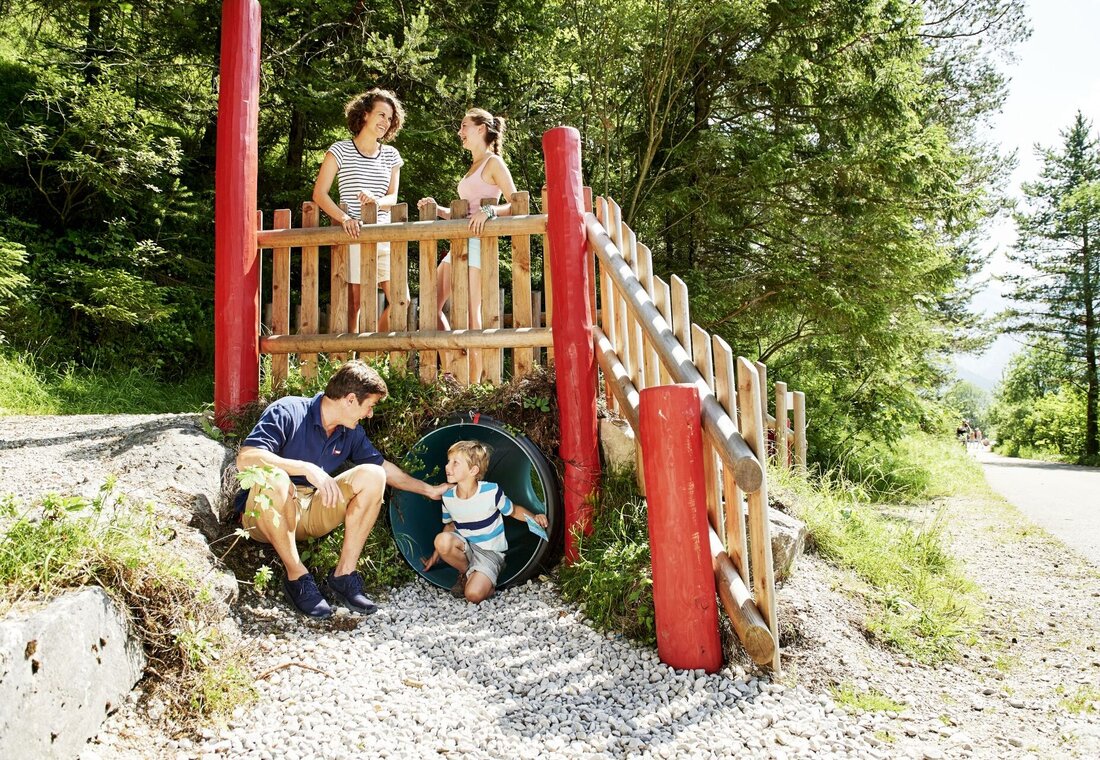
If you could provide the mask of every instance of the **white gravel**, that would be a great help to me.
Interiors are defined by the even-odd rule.
[[[383,607],[352,631],[326,631],[322,624],[304,624],[258,638],[258,674],[286,664],[259,683],[260,697],[255,705],[237,711],[230,725],[196,745],[166,746],[184,757],[226,754],[233,757],[266,758],[426,757],[443,754],[468,758],[727,757],[744,753],[769,757],[876,756],[872,729],[833,707],[832,700],[749,676],[738,668],[707,676],[701,671],[676,671],[660,663],[655,652],[592,630],[578,612],[566,609],[551,585],[536,583],[502,593],[477,608],[419,581],[396,591]]]

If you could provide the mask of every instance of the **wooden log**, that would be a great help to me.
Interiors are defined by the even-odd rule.
[[[724,506],[724,531],[726,550],[746,586],[750,581],[747,550],[746,528],[742,494],[732,468],[722,466]],[[713,355],[715,367],[715,391],[717,399],[736,424],[737,416],[736,382],[732,348],[719,336],[715,334],[712,338]]]
[[[420,331],[434,331],[438,329],[438,308],[436,287],[438,242],[434,240],[420,240],[419,247],[420,264],[419,271],[419,319],[418,323]],[[419,378],[424,383],[433,383],[437,376],[438,353],[433,350],[424,350],[419,353]],[[437,215],[436,203],[428,203],[420,212],[420,220],[434,222]]]
[[[317,334],[319,327],[319,294],[318,290],[319,266],[318,258],[319,252],[317,245],[303,245],[301,255],[302,265],[301,308],[299,326],[299,333],[304,335]],[[316,228],[319,223],[319,209],[312,201],[306,201],[302,207],[302,228]],[[317,354],[304,354],[299,357],[300,371],[303,378],[309,379],[316,377]]]
[[[451,274],[450,321],[452,330],[464,330],[469,328],[469,280],[468,257],[468,237],[459,237],[451,240]],[[467,385],[471,382],[468,350],[448,352],[446,366],[461,384]],[[466,220],[468,212],[468,202],[457,198],[451,205],[451,218]]]
[[[675,382],[697,384],[702,400],[704,430],[712,437],[725,464],[735,469],[738,482],[746,492],[758,489],[763,478],[762,467],[718,402],[713,392],[702,379],[687,353],[636,278],[632,277],[629,267],[619,254],[606,232],[592,214],[588,214],[585,221],[589,237],[596,245],[601,265],[609,270],[617,289],[629,294],[632,307],[637,310],[643,327]]]
[[[368,242],[442,240],[471,237],[468,227],[468,220],[464,217],[460,219],[381,224],[374,224],[362,227],[358,238],[351,238],[339,227],[322,227],[307,229],[278,229],[259,231],[257,235],[258,247],[264,249],[283,247],[316,246],[355,242],[364,243]],[[546,234],[546,218],[543,213],[534,215],[497,217],[486,222],[482,233],[491,236],[506,237],[525,234]]]
[[[712,528],[709,536],[713,567],[718,595],[735,631],[745,650],[756,664],[766,666],[772,663],[776,654],[776,645],[768,626],[752,599],[749,591],[729,557],[722,548],[721,540]]]
[[[775,430],[776,460],[779,466],[785,469],[789,469],[790,463],[788,457],[788,424],[787,391],[786,382],[775,382]]]
[[[805,473],[807,469],[807,448],[805,396],[803,392],[796,391],[793,398],[794,446],[794,466],[800,472]]]
[[[610,341],[602,329],[594,326],[593,330],[596,358],[604,374],[605,384],[609,392],[617,399],[622,417],[628,421],[637,438],[639,434],[639,393],[631,381],[625,367],[623,366]]]
[[[409,327],[408,316],[409,296],[408,273],[408,241],[400,240],[390,242],[389,323],[390,329],[396,332],[406,331]],[[391,222],[404,223],[408,219],[408,206],[404,202],[390,207]],[[391,352],[389,358],[391,365],[403,370],[407,366],[408,356],[406,352]]]
[[[291,251],[287,246],[273,249],[272,284],[272,316],[271,320],[272,332],[278,334],[290,334],[290,303],[291,281],[290,261]],[[272,386],[273,390],[285,387],[289,372],[289,355],[271,356]],[[293,221],[290,209],[279,209],[274,212],[273,224],[277,227],[289,227]]]
[[[508,329],[500,328],[489,330],[418,331],[374,333],[309,335],[274,335],[261,338],[260,345],[264,352],[272,354],[291,353],[306,351],[317,352],[367,350],[373,351],[452,350],[468,350],[473,348],[544,347],[552,344],[552,331],[547,328],[528,328]]]
[[[777,646],[771,665],[776,672],[780,670],[774,577],[771,547],[767,479],[765,474],[756,490],[748,493],[748,524],[752,586],[757,606],[768,625]],[[743,437],[763,466],[767,460],[767,444],[759,402],[761,395],[759,375],[755,366],[742,356],[737,359],[738,397],[742,405]]]
[[[531,242],[530,235],[513,235],[511,242],[512,248],[512,327],[534,327],[532,311],[531,255]],[[518,378],[524,377],[530,373],[535,363],[534,350],[516,348],[513,352],[513,375]],[[528,215],[530,199],[528,192],[516,192],[511,197],[511,210],[514,215]]]

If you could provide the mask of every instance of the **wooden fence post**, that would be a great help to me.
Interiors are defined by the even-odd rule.
[[[644,389],[640,394],[640,418],[641,446],[645,462],[647,501],[658,653],[661,660],[672,667],[716,672],[722,666],[722,650],[719,636],[715,578],[712,567],[706,497],[707,483],[704,471],[700,392],[694,385],[680,384]]]
[[[789,468],[790,462],[788,455],[788,422],[787,385],[783,382],[776,382],[774,386],[775,392],[775,433],[776,459],[779,466],[785,469]]]
[[[436,287],[438,242],[434,240],[419,240],[420,265],[419,270],[419,327],[420,331],[437,330],[438,309]],[[420,351],[419,356],[419,375],[422,382],[427,383],[434,382],[437,376],[437,366],[438,354],[434,351]],[[437,208],[435,203],[428,203],[420,212],[420,220],[434,222],[437,217]]]
[[[231,412],[259,397],[259,275],[256,221],[258,161],[258,120],[261,10],[258,0],[227,0],[223,4],[216,157],[215,228],[215,420],[226,430],[231,426]]]
[[[580,135],[573,127],[556,127],[543,135],[547,185],[547,229],[551,255],[553,301],[558,307],[553,326],[554,353],[557,366],[557,391],[561,424],[560,452],[564,463],[564,491],[566,530],[565,561],[577,560],[577,531],[591,532],[592,499],[597,492],[601,473],[599,458],[597,410],[597,372],[592,333],[592,316],[589,298],[588,267],[585,260],[588,250],[583,201]]]
[[[807,447],[805,394],[797,390],[794,394],[793,410],[794,424],[794,465],[797,470],[804,473],[807,468]]]

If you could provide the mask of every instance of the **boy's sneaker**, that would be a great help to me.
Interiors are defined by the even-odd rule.
[[[301,613],[315,619],[324,619],[332,616],[332,609],[321,593],[311,573],[306,573],[296,580],[285,580],[283,586],[285,594],[295,608]]]
[[[465,586],[467,582],[467,575],[464,573],[460,573],[456,582],[450,590],[451,595],[459,599],[465,599]]]
[[[336,576],[330,572],[327,581],[328,587],[339,600],[350,609],[365,615],[371,614],[377,610],[376,604],[363,593],[361,579],[358,572],[354,571],[348,575]]]

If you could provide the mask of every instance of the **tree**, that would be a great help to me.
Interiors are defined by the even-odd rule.
[[[1019,240],[1008,258],[1022,266],[1023,270],[1003,277],[1011,286],[1009,297],[1019,305],[1003,313],[1006,331],[1053,338],[1071,360],[1081,366],[1085,395],[1086,414],[1083,458],[1092,462],[1100,453],[1097,424],[1098,388],[1097,346],[1100,339],[1100,255],[1096,240],[1100,218],[1100,145],[1091,132],[1091,125],[1079,111],[1072,125],[1061,133],[1064,141],[1060,149],[1036,148],[1043,164],[1039,180],[1024,184],[1025,208],[1015,215]]]

